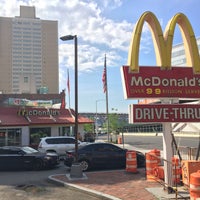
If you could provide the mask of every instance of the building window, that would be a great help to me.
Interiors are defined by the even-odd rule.
[[[0,129],[0,146],[20,146],[21,144],[21,129],[19,128],[14,129],[16,128],[12,129]]]
[[[51,128],[49,127],[45,127],[41,128],[39,127],[37,128],[30,128],[30,146],[37,149],[38,146],[40,141],[40,138],[44,137],[51,136]]]
[[[28,77],[24,77],[24,83],[28,83]]]

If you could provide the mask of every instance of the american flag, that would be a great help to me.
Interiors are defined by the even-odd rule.
[[[106,66],[106,56],[105,54],[104,67],[102,79],[103,85],[103,92],[106,93],[107,89],[107,73],[106,69],[107,71]]]

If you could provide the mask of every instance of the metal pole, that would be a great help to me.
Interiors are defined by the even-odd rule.
[[[95,123],[95,127],[96,139],[98,139],[97,125],[97,104],[98,100],[96,100],[96,110]]]
[[[96,110],[95,123],[95,127],[96,139],[98,139],[98,133],[97,129],[98,127],[97,122],[97,118],[98,112],[97,114],[98,108],[97,110],[98,106],[98,102],[102,101],[106,101],[103,99],[98,99],[100,100],[96,100]]]
[[[76,163],[72,164],[70,172],[70,177],[81,178],[83,176],[82,172],[82,168],[80,164],[78,162],[78,58],[77,41],[77,35],[67,35],[60,38],[60,39],[64,41],[71,40],[75,39],[74,40],[74,46],[75,68],[75,109],[74,113],[75,112],[74,116],[75,120],[74,132],[75,136],[75,162]]]
[[[78,63],[77,48],[77,37],[75,34],[74,38],[75,54],[75,142],[76,140],[75,147],[75,151],[76,161],[77,163],[78,157]]]

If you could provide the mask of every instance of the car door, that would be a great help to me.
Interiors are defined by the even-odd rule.
[[[21,164],[21,160],[20,156],[17,151],[13,149],[6,148],[3,150],[3,154],[1,154],[0,167],[2,169],[6,169],[4,170],[9,169],[7,170],[14,169],[21,169],[22,165]]]
[[[92,163],[94,167],[100,168],[104,168],[110,165],[110,160],[108,158],[106,147],[104,144],[95,144],[92,149]]]
[[[9,162],[8,158],[9,158],[7,153],[8,152],[4,150],[6,149],[1,148],[0,151],[0,170],[4,170],[8,168],[6,167],[9,166]]]
[[[67,138],[65,139],[66,143],[66,147],[65,152],[69,150],[71,150],[75,149],[75,145],[76,141],[74,138]]]
[[[110,144],[105,144],[104,150],[107,156],[107,161],[109,169],[110,168],[115,168],[123,166],[125,166],[126,158],[126,154],[124,150],[114,145]]]
[[[55,146],[56,152],[60,155],[64,155],[66,151],[66,144],[67,146],[66,142],[66,138],[60,137],[61,138],[56,138],[55,141]]]
[[[57,153],[60,155],[65,155],[66,153],[66,151],[75,149],[75,140],[74,138],[60,137],[61,138],[56,138],[56,141],[55,139]]]

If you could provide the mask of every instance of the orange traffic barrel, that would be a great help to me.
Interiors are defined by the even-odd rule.
[[[192,173],[190,175],[190,199],[193,200],[199,200],[200,198],[200,170],[196,171],[198,172]]]
[[[182,174],[180,165],[179,158],[175,157],[172,157],[172,177],[173,183],[180,184],[181,180],[181,174]]]
[[[122,144],[122,137],[118,137],[118,144]]]
[[[147,180],[152,181],[153,181],[157,178],[155,176],[154,168],[159,166],[161,162],[160,159],[160,150],[155,149],[151,150],[152,151],[146,153],[145,155],[146,159],[146,176]]]
[[[137,171],[137,156],[136,151],[127,151],[126,154],[126,171],[128,172],[132,172],[136,173]]]
[[[158,166],[154,168],[154,173],[155,177],[159,179],[164,180],[164,167],[162,166]]]

